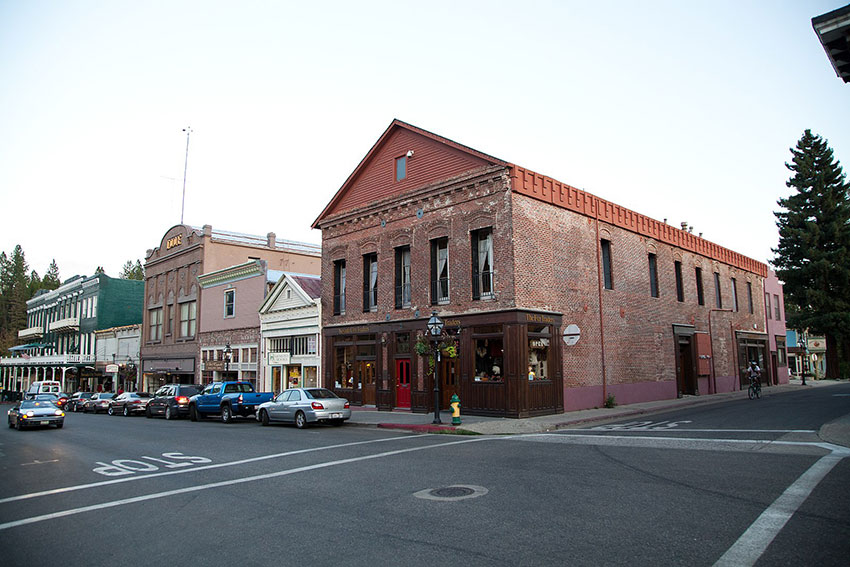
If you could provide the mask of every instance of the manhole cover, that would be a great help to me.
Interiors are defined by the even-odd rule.
[[[453,485],[451,486],[443,487],[432,489],[427,489],[414,493],[414,496],[418,498],[441,501],[454,501],[481,496],[488,492],[487,488],[471,485]]]
[[[443,498],[454,498],[473,494],[475,491],[471,488],[459,486],[453,486],[449,487],[441,488],[431,490],[431,495]]]

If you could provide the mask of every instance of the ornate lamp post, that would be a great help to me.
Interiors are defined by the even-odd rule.
[[[434,417],[433,424],[441,424],[440,413],[440,392],[439,369],[440,357],[439,340],[444,328],[444,323],[438,316],[435,310],[427,323],[427,333],[434,346],[434,361]]]
[[[225,373],[224,380],[227,380],[229,371],[229,365],[231,360],[232,354],[232,350],[229,342],[227,342],[224,351]]]

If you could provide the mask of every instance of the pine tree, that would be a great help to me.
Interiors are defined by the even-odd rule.
[[[53,290],[58,288],[61,284],[58,265],[57,265],[55,259],[52,260],[47,272],[43,278],[41,287],[44,289]]]
[[[144,280],[144,269],[139,259],[133,264],[132,260],[128,260],[123,266],[119,277],[123,279],[140,280]]]
[[[27,319],[26,303],[30,298],[28,267],[22,247],[18,244],[14,249],[10,262],[10,274],[11,288],[9,291],[9,331],[14,333],[25,328]]]
[[[839,163],[833,159],[833,152],[822,138],[807,129],[792,151],[792,164],[784,164],[793,173],[786,185],[797,192],[777,202],[785,210],[775,212],[780,238],[774,261],[778,278],[783,280],[786,303],[794,307],[789,310],[788,321],[789,327],[824,335],[827,343],[827,378],[839,378],[839,344],[846,344],[850,327],[850,198],[845,176]],[[850,360],[850,352],[842,352],[841,357],[845,362]]]

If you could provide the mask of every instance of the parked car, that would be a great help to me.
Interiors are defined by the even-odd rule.
[[[163,415],[167,420],[176,419],[180,417],[185,417],[189,415],[189,402],[191,397],[201,392],[201,386],[194,384],[168,384],[159,388],[147,404],[146,415],[148,418],[158,415]]]
[[[134,392],[125,392],[115,396],[109,400],[107,411],[108,415],[113,415],[120,414],[126,417],[132,414],[140,414],[145,413],[147,405],[151,398],[151,394],[144,392],[140,393]]]
[[[89,412],[98,413],[101,411],[107,412],[109,407],[109,401],[115,396],[111,393],[95,393],[92,397],[86,400],[83,409],[84,412]]]
[[[10,428],[15,427],[18,431],[25,427],[40,425],[54,425],[58,428],[64,427],[64,420],[65,412],[57,407],[52,401],[32,400],[24,400],[17,403],[7,412],[8,416],[8,424]]]
[[[29,387],[24,397],[26,399],[35,399],[35,394],[48,393],[52,393],[56,394],[60,393],[61,387],[61,383],[58,381],[35,381]]]
[[[309,423],[326,422],[336,425],[341,425],[351,417],[350,403],[347,399],[339,397],[333,392],[324,388],[295,388],[284,391],[272,401],[261,404],[258,409],[257,418],[264,426],[273,421],[294,423],[298,429],[306,427]]]
[[[67,411],[67,405],[70,399],[70,395],[63,392],[57,393],[57,398],[58,398],[56,402],[58,406],[62,409]]]
[[[223,423],[230,423],[237,414],[244,417],[255,415],[258,406],[263,403],[272,400],[274,396],[272,392],[262,393],[256,393],[251,382],[214,382],[205,387],[202,393],[192,396],[189,403],[189,411],[190,419],[196,421],[207,415],[220,415]]]
[[[66,405],[65,410],[69,412],[76,412],[83,411],[84,407],[85,401],[95,395],[93,392],[75,392],[71,397]]]

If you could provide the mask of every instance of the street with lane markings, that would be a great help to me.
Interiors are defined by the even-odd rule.
[[[63,430],[0,431],[0,548],[5,565],[53,565],[58,559],[70,565],[142,564],[163,560],[174,566],[226,562],[251,565],[283,564],[416,565],[451,563],[470,565],[846,565],[850,552],[850,449],[820,437],[823,426],[850,415],[850,383],[749,400],[736,400],[548,433],[505,436],[424,435],[356,426],[296,428],[287,425],[264,427],[249,419],[226,425],[216,420],[196,422],[70,413]]]

